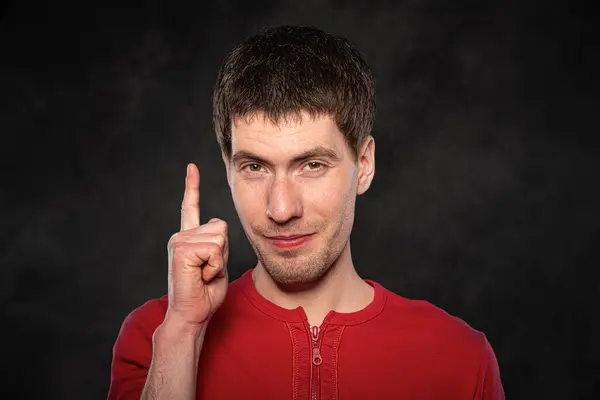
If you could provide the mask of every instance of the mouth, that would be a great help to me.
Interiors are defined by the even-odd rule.
[[[307,243],[312,239],[313,234],[309,234],[305,235],[280,236],[267,237],[272,244],[274,246],[281,249],[291,250],[292,249],[298,248]]]

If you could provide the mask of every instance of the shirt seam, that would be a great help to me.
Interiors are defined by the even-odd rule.
[[[358,322],[335,322],[335,320],[332,322],[328,322],[329,325],[346,326],[356,326],[364,324],[376,318],[382,314],[387,304],[388,299],[388,295],[384,295],[382,302],[382,304],[381,309],[372,315],[365,319]]]
[[[282,318],[275,313],[261,306],[256,299],[252,298],[254,297],[248,293],[244,287],[244,293],[245,297],[249,300],[253,307],[260,311],[262,313],[281,322],[285,322],[287,324],[291,322],[292,321]]]
[[[332,362],[335,366],[333,379],[335,394],[334,398],[339,398],[339,382],[338,378],[339,362],[339,349],[341,341],[341,338],[345,330],[345,326],[341,326],[340,331],[337,337],[334,342],[334,351],[332,359]]]
[[[292,371],[293,375],[292,380],[293,396],[293,400],[298,400],[297,381],[297,370],[298,366],[297,355],[297,348],[294,336],[291,328],[290,323],[286,322],[286,323],[292,344],[293,356],[293,366]]]

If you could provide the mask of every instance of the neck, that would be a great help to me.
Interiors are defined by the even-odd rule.
[[[283,308],[292,309],[299,307],[303,308],[311,325],[320,325],[327,314],[332,310],[339,313],[349,313],[358,311],[364,308],[374,299],[374,289],[359,276],[352,263],[349,241],[340,256],[327,272],[318,281],[309,284],[293,285],[281,285],[275,282],[259,262],[253,272],[253,281],[258,292],[269,301]]]

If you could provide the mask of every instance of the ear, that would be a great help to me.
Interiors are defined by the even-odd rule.
[[[372,136],[368,136],[359,150],[357,162],[358,166],[358,177],[357,194],[360,195],[366,192],[369,188],[374,177],[375,169],[375,141]]]
[[[229,186],[231,187],[231,182],[230,178],[231,174],[230,170],[231,166],[230,163],[230,159],[223,151],[222,154],[222,159],[224,163],[226,169],[227,181]]]

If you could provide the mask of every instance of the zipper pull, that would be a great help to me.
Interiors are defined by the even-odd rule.
[[[315,345],[319,338],[319,326],[312,326],[311,328],[311,332],[313,343],[314,341]]]
[[[322,359],[319,348],[317,347],[313,347],[312,358],[312,360],[313,364],[317,366],[321,365],[322,361]]]
[[[312,360],[313,364],[317,366],[322,364],[322,359],[321,355],[320,350],[318,347],[319,332],[320,330],[318,326],[312,326],[310,330],[311,330],[311,334],[313,343],[312,354]]]

